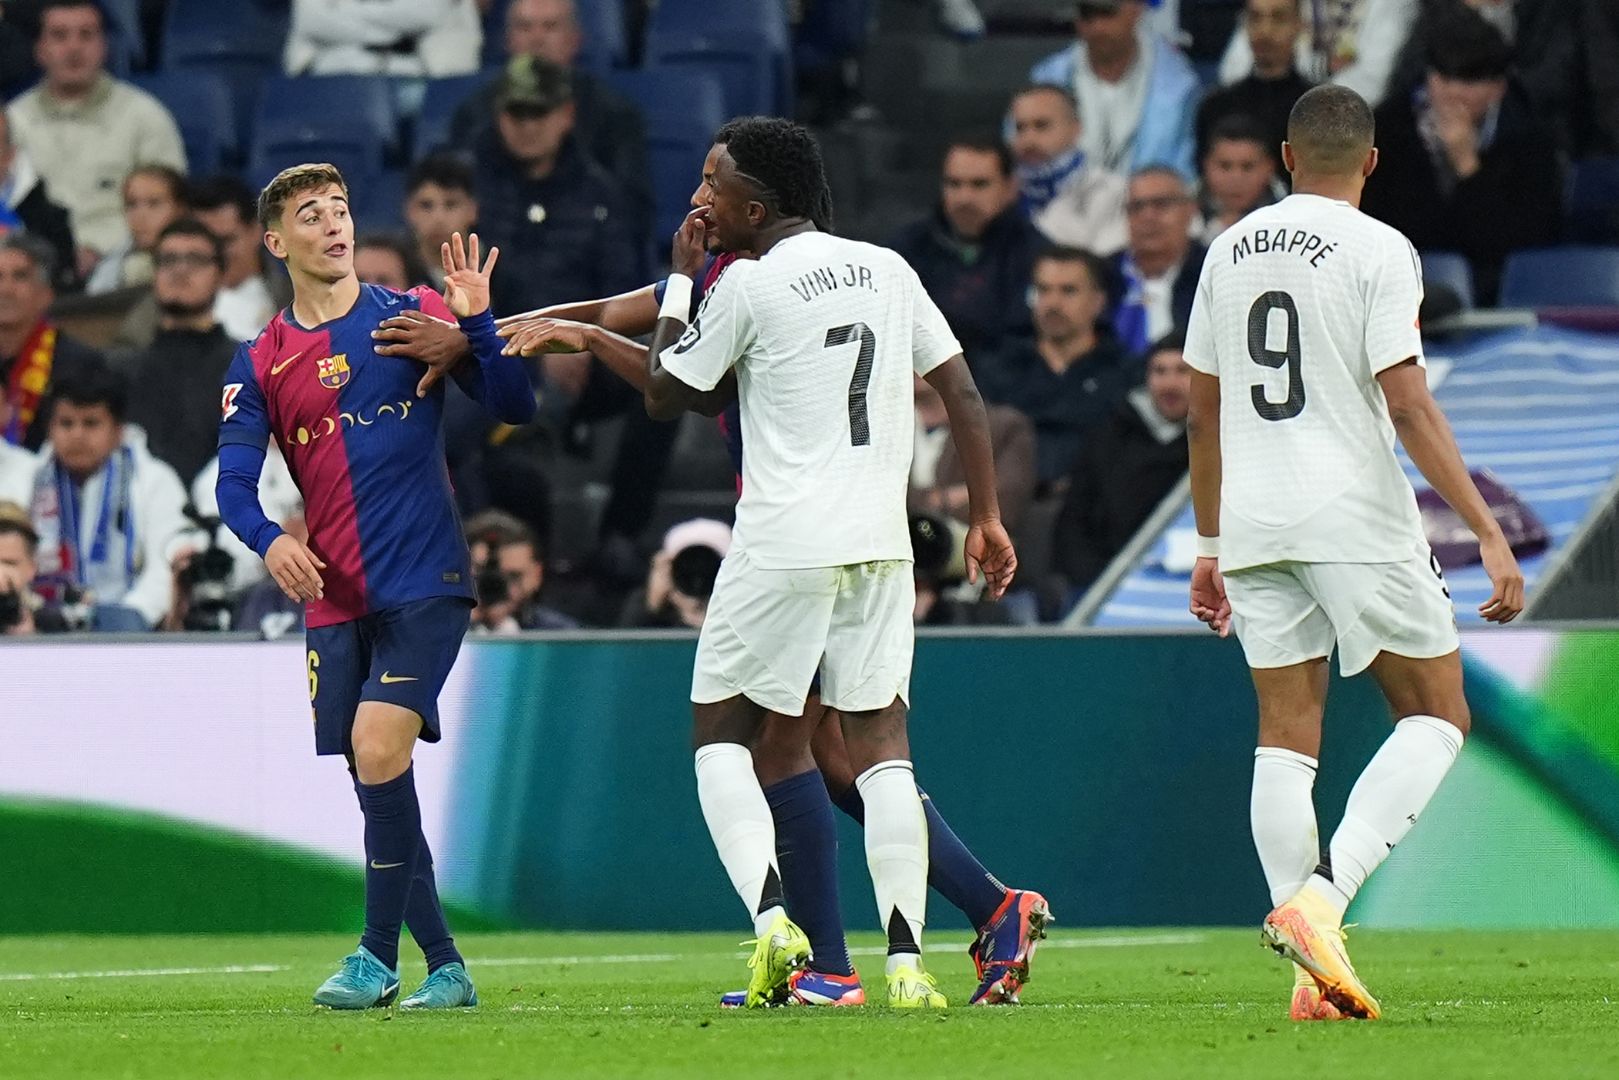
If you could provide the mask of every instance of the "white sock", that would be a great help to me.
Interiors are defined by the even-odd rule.
[[[1360,776],[1350,794],[1342,822],[1332,838],[1330,849],[1330,878],[1319,873],[1312,876],[1309,884],[1342,913],[1368,878],[1409,831],[1455,761],[1464,740],[1459,728],[1437,717],[1418,715],[1402,719]]]
[[[857,777],[856,784],[865,806],[865,838],[868,866],[873,880],[879,916],[885,931],[889,931],[893,914],[897,911],[919,953],[925,921],[928,862],[928,832],[911,762],[903,760],[891,760],[878,763]],[[898,955],[901,962],[915,963],[918,955],[907,950]],[[894,968],[897,955],[892,953],[895,935],[890,931],[889,970]]]
[[[702,810],[717,851],[733,885],[752,917],[756,934],[764,935],[779,910],[780,903],[762,905],[767,879],[779,880],[773,818],[754,770],[750,750],[741,744],[713,743],[697,749],[695,759],[698,793]]]
[[[1260,746],[1255,753],[1251,808],[1251,828],[1255,846],[1265,875],[1273,907],[1285,903],[1305,884],[1320,861],[1319,837],[1312,790],[1317,772],[1317,759],[1284,748]]]

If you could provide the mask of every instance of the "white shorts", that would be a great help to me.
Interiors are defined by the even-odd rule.
[[[711,703],[742,695],[761,707],[787,715],[800,716],[818,667],[822,672],[821,697],[828,706],[849,712],[882,709],[899,697],[907,703],[914,645],[914,581],[911,561],[881,561],[838,567],[764,571],[751,563],[745,551],[733,550],[722,562],[699,639],[690,698],[694,703]]]
[[[1381,651],[1415,659],[1444,656],[1460,648],[1453,606],[1438,563],[1425,546],[1408,561],[1393,563],[1323,563],[1283,562],[1240,570],[1223,576],[1236,631],[1251,669],[1278,668],[1330,656],[1336,643],[1341,674],[1347,677],[1365,670]]]

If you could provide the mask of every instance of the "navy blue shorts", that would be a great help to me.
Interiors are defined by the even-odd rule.
[[[306,633],[308,674],[318,755],[352,754],[351,734],[357,710],[361,701],[380,701],[412,710],[422,718],[421,741],[437,742],[440,738],[437,698],[453,666],[470,621],[471,602],[463,597],[445,596],[429,598],[374,612],[349,622],[308,629]]]

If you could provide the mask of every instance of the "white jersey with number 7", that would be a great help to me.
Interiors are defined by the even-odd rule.
[[[1224,572],[1283,561],[1370,563],[1405,561],[1425,543],[1414,493],[1395,456],[1395,433],[1377,374],[1410,359],[1424,364],[1418,319],[1423,290],[1418,256],[1402,233],[1344,202],[1297,193],[1242,219],[1213,241],[1204,264],[1187,332],[1186,360],[1194,369],[1221,379],[1220,436],[1222,463],[1220,567]]]
[[[735,365],[744,445],[742,491],[737,508],[734,545],[762,569],[778,570],[851,565],[876,560],[911,560],[912,551],[907,524],[906,493],[914,443],[914,374],[925,374],[962,351],[945,320],[908,264],[889,249],[811,231],[779,241],[762,259],[735,261],[711,288],[684,336],[660,355],[662,367],[697,390],[711,390]]]

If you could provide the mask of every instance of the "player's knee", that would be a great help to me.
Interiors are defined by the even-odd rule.
[[[392,732],[373,726],[357,725],[353,735],[353,754],[354,770],[362,784],[372,785],[386,782],[403,774],[410,765],[412,745],[392,737]]]

